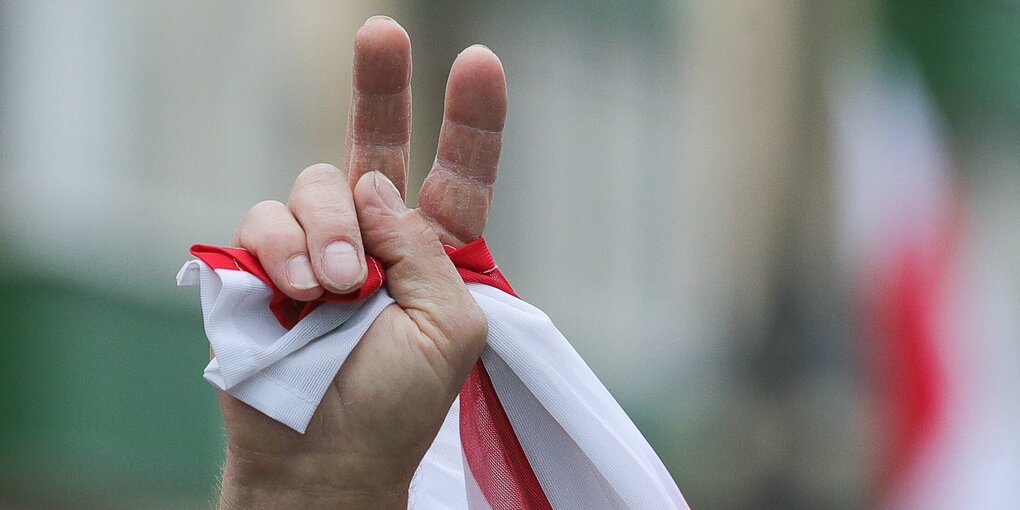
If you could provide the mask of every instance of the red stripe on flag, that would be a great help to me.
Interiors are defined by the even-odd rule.
[[[255,256],[243,249],[197,244],[192,246],[190,252],[213,269],[241,270],[257,277],[272,290],[273,294],[269,307],[282,326],[289,330],[324,301],[349,302],[361,300],[370,296],[383,285],[385,276],[381,263],[376,258],[367,257],[368,270],[365,283],[358,289],[342,295],[326,293],[319,300],[304,302],[291,299],[275,286]]]
[[[480,359],[462,389],[460,395],[460,434],[464,452],[473,476],[493,510],[551,510],[551,506],[546,497],[515,434],[484,366]]]
[[[883,429],[887,446],[880,461],[877,492],[880,498],[889,499],[899,490],[908,486],[936,442],[946,419],[947,387],[946,362],[940,348],[947,325],[944,306],[951,267],[959,242],[959,231],[962,224],[957,203],[951,200],[943,213],[930,220],[929,235],[923,235],[924,226],[917,227],[915,232],[898,237],[899,246],[885,262],[878,262],[866,310],[871,319],[877,345],[872,346],[877,354],[875,371],[883,399]]]
[[[943,413],[944,389],[944,376],[937,346],[938,320],[932,313],[937,309],[940,279],[917,251],[908,249],[899,257],[892,275],[886,280],[878,298],[878,340],[884,344],[880,348],[885,355],[881,370],[887,408],[885,432],[890,443],[882,468],[886,473],[880,476],[881,483],[888,485],[879,488],[880,493],[889,493],[896,486],[903,486],[922,455],[927,449]]]

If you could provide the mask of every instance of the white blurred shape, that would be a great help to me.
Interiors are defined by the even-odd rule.
[[[953,179],[952,164],[941,122],[917,73],[908,60],[892,60],[877,68],[854,69],[832,88],[842,234],[841,252],[864,301],[874,299],[871,293],[887,284],[880,279],[898,277],[897,258],[908,252],[921,255],[913,261],[933,292],[931,306],[921,312],[929,333],[925,346],[935,369],[934,388],[928,388],[937,400],[934,414],[925,420],[922,434],[908,439],[916,444],[885,445],[912,450],[909,460],[883,482],[888,491],[880,495],[882,507],[894,510],[920,510],[968,508],[1005,509],[1020,508],[1020,399],[1020,328],[1015,317],[1020,300],[1008,279],[1008,265],[981,213],[981,204],[965,203]],[[969,214],[958,217],[960,205],[968,206]],[[912,367],[900,366],[899,370],[911,374]]]

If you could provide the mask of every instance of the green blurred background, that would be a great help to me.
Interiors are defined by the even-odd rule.
[[[853,277],[842,264],[833,98],[846,75],[908,62],[933,101],[974,213],[1003,257],[1009,297],[1017,288],[1016,226],[1020,122],[1020,4],[1007,1],[756,1],[518,2],[176,2],[0,0],[0,404],[0,508],[210,508],[223,454],[223,435],[213,391],[200,377],[208,355],[195,291],[172,285],[191,242],[227,243],[246,208],[265,198],[285,199],[292,178],[311,162],[340,162],[353,33],[370,14],[389,13],[408,29],[414,49],[413,187],[432,163],[446,73],[456,53],[471,43],[483,42],[501,56],[509,78],[510,110],[495,208],[487,235],[502,266],[524,297],[549,313],[647,435],[695,508],[857,508],[875,505],[879,426],[854,324]]]

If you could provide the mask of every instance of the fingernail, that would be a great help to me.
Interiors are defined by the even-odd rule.
[[[346,241],[338,240],[325,245],[323,259],[323,267],[326,279],[338,290],[348,290],[356,284],[361,274],[361,264],[357,251],[352,244]]]
[[[383,204],[391,210],[400,212],[406,210],[406,206],[398,190],[388,178],[382,173],[377,171],[373,171],[374,185],[375,189]]]
[[[375,15],[370,17],[365,21],[364,26],[374,22],[383,21],[387,21],[394,22],[395,20],[389,16],[383,15]]]
[[[477,43],[468,47],[465,51],[468,49],[477,48],[483,49],[491,53],[492,51],[490,48],[485,45],[478,43]]]
[[[288,280],[291,286],[299,290],[307,290],[318,286],[309,258],[302,254],[291,257],[286,264],[286,271]]]

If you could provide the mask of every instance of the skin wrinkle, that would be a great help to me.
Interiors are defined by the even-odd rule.
[[[380,92],[374,92],[355,89],[356,97],[361,96],[366,96],[384,98],[390,98],[398,96],[404,94],[410,94],[411,90],[411,86],[409,82],[404,88],[395,92],[390,93]]]
[[[278,201],[272,200],[265,200],[252,207],[244,217],[234,235],[234,244],[242,246],[250,246],[255,249],[258,243],[252,242],[250,236],[252,232],[258,232],[261,230],[254,227],[253,223],[258,224],[257,219],[267,216],[271,214],[272,209],[279,207],[286,209],[287,206]],[[249,251],[256,253],[254,249]]]
[[[354,152],[351,156],[351,164],[352,162],[351,174],[359,174],[358,177],[374,170],[379,171],[389,176],[380,165],[385,163],[392,167],[396,165],[406,168],[408,157],[405,150],[399,149],[386,152],[378,150],[359,150],[355,148]],[[381,163],[372,164],[377,161]]]
[[[440,169],[423,184],[420,200],[422,210],[432,221],[433,225],[438,225],[453,238],[465,244],[480,237],[483,232],[494,190],[493,186],[479,184],[475,181],[445,169]]]
[[[498,154],[499,150],[498,146],[494,149],[476,147],[465,149],[452,150],[448,149],[437,152],[435,159],[448,163],[466,175],[482,178],[488,183],[495,182],[498,165]]]
[[[318,472],[315,468],[318,461],[310,460],[324,455],[323,452],[310,451],[302,454],[300,458],[294,459],[292,452],[267,453],[245,448],[228,441],[228,449],[231,466],[227,466],[226,472],[231,473],[230,467],[239,468],[250,466],[246,472],[256,473],[262,471],[272,472],[281,469],[280,462],[291,470],[295,468],[312,475],[317,475],[329,480],[329,476]],[[296,473],[300,476],[294,476],[292,480],[280,480],[274,485],[274,489],[280,490],[287,489],[292,484],[307,488],[308,487],[330,488],[331,493],[344,486],[332,485],[318,479],[312,479],[302,473]],[[238,477],[234,476],[233,481],[240,484],[249,484],[248,477]],[[338,460],[333,452],[329,456],[334,463]],[[263,478],[255,477],[256,483]]]
[[[451,120],[446,120],[441,130],[439,147],[437,151],[437,159],[447,161],[456,166],[465,173],[489,177],[490,181],[494,182],[499,160],[499,154],[502,143],[502,132],[492,132],[483,130]]]
[[[351,167],[351,171],[357,171],[363,174],[373,170],[379,170],[366,162],[376,159],[387,161],[391,160],[406,164],[409,158],[409,148],[405,145],[400,145],[390,146],[379,144],[374,145],[362,142],[358,142],[352,148],[349,158],[352,165],[356,163],[361,165],[360,168]]]
[[[356,223],[356,215],[349,211],[345,211],[342,203],[324,203],[320,200],[315,200],[316,196],[324,194],[324,190],[306,192],[292,197],[288,204],[289,210],[301,226],[310,234],[323,224],[340,224],[351,229]]]
[[[378,164],[373,164],[374,161],[400,164],[406,172],[409,159],[409,147],[405,145],[386,146],[382,145],[373,145],[359,142],[352,144],[347,157],[350,167],[349,178],[355,174],[359,177],[373,170],[382,171]],[[385,173],[392,180],[392,176]]]
[[[435,221],[434,222],[435,227],[441,235],[452,242],[446,244],[455,245],[463,245],[478,237],[471,234],[457,234],[448,229],[444,226]]]
[[[371,170],[377,170],[388,176],[395,184],[403,198],[409,167],[409,156],[411,117],[411,68],[410,41],[405,31],[390,20],[380,18],[366,22],[355,37],[356,57],[352,76],[353,92],[348,113],[344,157],[344,165],[348,170],[348,182],[353,187],[361,176]]]
[[[357,168],[364,169],[352,173],[348,179],[352,187],[365,175],[374,171],[385,175],[397,189],[402,201],[405,196],[405,192],[401,191],[405,186],[407,175],[408,173],[406,159],[400,160],[364,157],[359,159]]]
[[[413,292],[421,292],[424,296],[409,300],[406,306],[402,305],[423,335],[436,344],[443,343],[447,346],[438,348],[443,358],[451,369],[457,366],[447,356],[443,351],[450,348],[452,344],[452,338],[462,336],[478,342],[484,339],[487,333],[487,323],[478,306],[471,306],[475,301],[464,303],[450,300],[450,296],[433,293],[430,278],[425,278],[411,270],[410,274],[400,275],[406,280],[411,280],[415,283]],[[472,318],[472,312],[476,312],[472,320],[466,320],[464,324],[466,331],[463,335],[458,335],[456,331],[444,331],[442,318],[454,314],[462,315],[467,318]],[[462,310],[465,305],[471,310]],[[427,307],[421,304],[432,305]]]
[[[303,226],[315,230],[322,225],[329,225],[339,227],[348,227],[352,230],[356,230],[357,221],[357,217],[355,212],[348,209],[342,204],[335,203],[320,205],[314,205],[314,202],[301,209],[299,221],[301,221]]]
[[[354,129],[348,131],[348,136],[358,141],[372,141],[376,138],[375,143],[410,143],[410,132],[409,127],[411,119],[410,102],[408,97],[406,104],[390,101],[381,101],[375,104],[364,104],[360,103],[354,106],[355,112]]]
[[[369,432],[381,428],[407,426],[426,426],[431,429],[430,436],[437,432],[443,421],[430,413],[417,414],[409,413],[402,413],[398,416],[392,417],[383,423],[376,419],[363,422],[351,423],[360,430]],[[393,338],[407,349],[418,350],[410,344],[421,335],[418,327],[398,308],[394,307],[392,314],[398,314],[404,319],[396,322],[382,322],[389,328],[399,325],[396,331],[388,331],[383,335],[387,338]],[[421,374],[419,381],[424,384],[428,379],[439,385],[446,384],[444,376],[430,369],[429,375]],[[414,455],[420,457],[428,449],[428,442],[422,441],[407,446],[415,451]],[[455,388],[450,393],[449,397],[442,402],[437,403],[436,411],[449,406],[455,395]],[[364,396],[377,403],[388,400],[393,394]],[[396,462],[402,456],[401,449],[387,450]],[[340,377],[334,384],[334,388],[342,387],[347,379]],[[385,405],[400,406],[399,401],[394,401]],[[361,403],[349,402],[343,403],[358,406]],[[403,367],[390,367],[399,372]],[[342,419],[347,413],[342,413]],[[415,386],[419,388],[424,386]]]
[[[405,310],[420,334],[409,339],[410,343],[421,352],[424,358],[430,361],[427,364],[433,371],[437,381],[448,381],[450,374],[457,373],[455,361],[450,358],[447,352],[448,348],[439,345],[449,345],[449,340],[435,324],[432,315],[427,311],[416,308],[405,308]],[[435,361],[441,361],[445,374],[440,373],[440,367]]]
[[[409,137],[391,140],[382,140],[378,139],[379,135],[386,136],[380,133],[371,133],[373,137],[357,138],[352,134],[347,135],[352,139],[353,144],[362,147],[369,148],[392,149],[395,147],[399,149],[404,148],[411,142]]]
[[[485,134],[495,134],[502,135],[504,129],[501,127],[498,129],[489,129],[473,126],[466,122],[461,121],[451,118],[447,117],[444,121],[445,122],[454,124],[458,126]]]
[[[492,180],[483,179],[458,170],[465,165],[441,160],[438,156],[434,161],[432,172],[438,174],[444,174],[460,181],[489,189],[495,188],[495,176]],[[459,168],[455,171],[449,167]]]
[[[399,104],[389,110],[387,115],[385,110],[380,113],[378,108],[374,110],[364,108],[356,101],[352,103],[349,109],[347,127],[347,135],[348,141],[357,139],[359,130],[367,130],[369,134],[387,133],[378,128],[370,129],[363,125],[371,121],[401,121],[394,124],[394,134],[400,135],[409,142],[410,138],[411,104],[408,96],[406,104]],[[363,118],[367,116],[371,117],[371,113],[384,119]],[[406,111],[395,112],[397,106],[402,110]],[[400,113],[399,117],[396,113]]]
[[[437,296],[431,289],[430,280],[435,277],[423,275],[413,267],[398,263],[387,268],[387,272],[395,272],[394,280],[401,282],[408,288],[403,293],[416,294],[420,292],[421,296],[408,299],[398,299],[398,303],[407,311],[422,332],[434,342],[439,341],[436,335],[437,331],[443,339],[448,337],[438,325],[442,317],[450,315],[444,311],[458,308],[452,303],[445,300],[446,296]],[[416,225],[411,229],[412,233],[407,237],[425,239],[420,244],[424,246],[439,245],[438,239],[429,222],[405,215],[415,213],[409,210],[394,216],[391,221],[410,221]],[[402,251],[405,240],[400,238],[392,238],[384,240],[373,240],[377,243],[394,243],[398,245],[385,250],[392,252]],[[427,255],[434,258],[445,257],[445,253],[438,251]],[[428,308],[423,307],[420,303],[435,305]],[[407,232],[407,227],[403,229],[394,229]],[[421,315],[410,313],[416,311]],[[423,328],[426,324],[430,328]]]
[[[342,444],[347,446],[336,447],[326,450],[318,449],[312,445],[299,451],[301,457],[293,458],[294,450],[287,450],[275,452],[262,452],[243,447],[230,440],[228,435],[227,450],[232,453],[227,457],[235,467],[243,467],[237,464],[264,466],[258,462],[266,458],[283,460],[285,464],[293,466],[314,468],[320,461],[314,459],[319,458],[324,462],[334,465],[339,463],[356,465],[367,456],[376,456],[375,452],[355,450],[346,438]],[[329,422],[323,416],[329,412],[320,410],[313,417],[313,422],[319,425]],[[298,434],[288,429],[282,429],[281,433],[291,435]],[[317,475],[325,474],[316,470],[311,470],[308,474]],[[338,391],[334,380],[331,391]],[[291,483],[287,480],[279,480],[280,483]],[[393,452],[393,456],[399,456],[398,452]],[[273,465],[264,465],[271,469]],[[346,413],[340,418],[347,418]],[[257,413],[253,408],[250,412]],[[320,431],[320,438],[324,431]],[[338,455],[344,452],[348,454]]]
[[[375,252],[390,253],[403,253],[405,242],[401,230],[394,228],[386,232],[372,232],[366,233],[370,242],[375,248]],[[364,214],[369,213],[377,217],[381,220],[397,223],[403,221],[406,215],[413,212],[412,210],[396,211],[391,211],[380,203],[369,203],[362,206],[358,211]],[[380,257],[388,273],[392,269],[392,265],[398,261]]]
[[[338,181],[342,175],[342,171],[338,168],[328,163],[316,163],[305,168],[298,176],[293,187],[292,195],[299,190],[306,186],[325,183],[330,184],[329,180]]]
[[[322,225],[331,225],[330,231],[339,228],[357,231],[357,216],[350,199],[345,200],[345,195],[336,193],[343,186],[342,171],[330,165],[314,165],[299,174],[289,200],[288,209],[307,233],[319,230]]]
[[[377,96],[396,95],[409,90],[411,74],[411,61],[406,62],[406,70],[398,69],[405,66],[402,57],[392,58],[387,59],[376,57],[376,62],[356,62],[352,76],[353,89],[356,94],[373,95]],[[393,75],[391,83],[376,82],[372,83],[363,83],[366,74],[370,75],[378,75],[380,70],[394,70],[403,76]],[[387,89],[389,85],[393,87],[393,92],[385,92],[378,89]],[[358,49],[365,51],[365,45],[358,44]],[[368,69],[361,69],[362,65]],[[378,79],[377,76],[372,77]]]
[[[250,250],[257,255],[260,253],[264,256],[273,251],[287,253],[293,256],[300,253],[293,251],[298,248],[303,247],[304,239],[297,235],[278,228],[268,227],[271,230],[260,238],[257,244],[248,245],[254,250]],[[291,250],[281,250],[278,248],[274,249],[274,247],[291,247]]]

